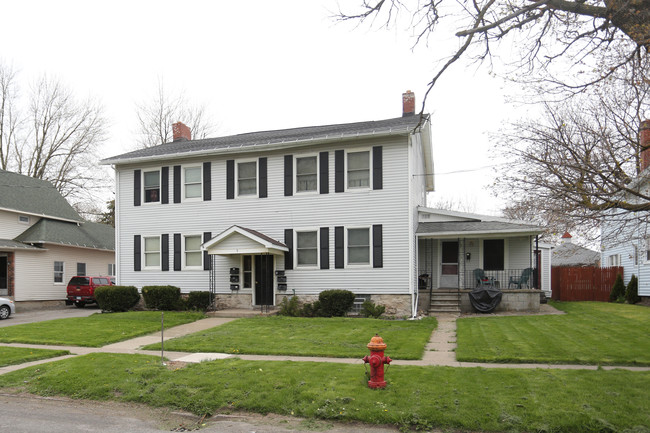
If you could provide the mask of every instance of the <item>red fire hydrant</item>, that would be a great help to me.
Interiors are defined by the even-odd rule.
[[[370,377],[368,384],[370,388],[383,388],[387,385],[384,379],[384,364],[388,364],[392,361],[390,357],[384,355],[384,351],[387,346],[379,335],[377,334],[371,338],[370,342],[367,346],[371,353],[363,358],[364,363],[369,363],[371,368]]]

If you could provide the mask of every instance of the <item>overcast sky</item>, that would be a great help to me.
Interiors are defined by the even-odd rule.
[[[0,60],[18,70],[23,84],[44,73],[58,77],[80,97],[93,96],[103,102],[110,125],[109,139],[101,152],[104,158],[134,149],[136,125],[135,104],[152,99],[160,78],[169,93],[183,92],[188,100],[206,105],[220,135],[304,126],[383,119],[401,116],[401,94],[407,90],[415,91],[418,110],[437,61],[459,45],[456,38],[431,40],[412,49],[415,40],[404,24],[387,30],[378,26],[336,23],[331,14],[339,8],[334,0],[220,1],[38,1],[3,1],[0,31]],[[501,121],[514,112],[505,102],[502,81],[489,76],[486,67],[456,65],[431,95],[425,110],[431,114],[437,191],[428,198],[430,206],[443,198],[470,205],[476,212],[497,214],[500,204],[483,188],[494,180],[490,155],[493,145],[486,132],[498,130]],[[361,0],[341,0],[341,4],[353,9]]]

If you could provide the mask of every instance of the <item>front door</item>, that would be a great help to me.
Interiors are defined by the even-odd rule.
[[[266,255],[255,255],[255,262],[254,271],[255,277],[255,305],[273,305],[274,265],[273,255],[268,254]]]
[[[441,275],[440,288],[458,288],[458,269],[459,265],[458,262],[459,246],[458,241],[442,241]]]
[[[5,256],[0,256],[0,295],[8,296],[8,258]]]

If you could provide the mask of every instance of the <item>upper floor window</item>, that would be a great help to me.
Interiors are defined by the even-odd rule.
[[[317,156],[311,156],[307,157],[296,157],[296,192],[301,192],[316,191],[318,178],[317,169]]]
[[[349,228],[347,231],[347,242],[348,264],[370,264],[370,229],[366,227],[367,228]]]
[[[160,266],[160,238],[156,236],[157,237],[144,237],[144,248],[145,264],[145,268],[152,268]]]
[[[200,166],[196,166],[192,167],[184,167],[184,196],[186,199],[193,198],[201,198],[202,194],[202,174]]]
[[[19,217],[19,221],[20,223],[29,224],[30,220],[30,218],[29,216],[21,215]]]
[[[361,151],[359,152],[347,152],[347,188],[351,189],[356,188],[370,188],[370,151]]]
[[[146,203],[155,202],[160,202],[160,173],[159,169],[154,171],[144,171],[144,198]]]
[[[297,258],[297,266],[318,266],[318,230],[312,231],[300,231],[296,232],[297,240],[296,254]]]
[[[64,281],[64,262],[62,261],[55,261],[54,264],[54,283],[63,283]]]
[[[237,165],[237,178],[238,194],[239,196],[248,195],[257,195],[257,161],[251,161],[249,162],[239,162]]]
[[[189,236],[185,236],[184,239],[185,267],[202,267],[203,263],[202,262],[203,254],[201,250],[201,235],[193,235]]]

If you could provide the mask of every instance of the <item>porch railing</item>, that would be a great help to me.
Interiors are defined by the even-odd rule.
[[[492,285],[503,290],[509,290],[538,288],[538,284],[537,269],[533,268],[528,268],[532,270],[525,273],[525,269],[486,270],[484,270],[485,278],[482,283]],[[481,284],[475,276],[474,269],[470,270],[469,269],[464,272],[462,281],[460,283],[461,287],[468,289],[472,289]]]

